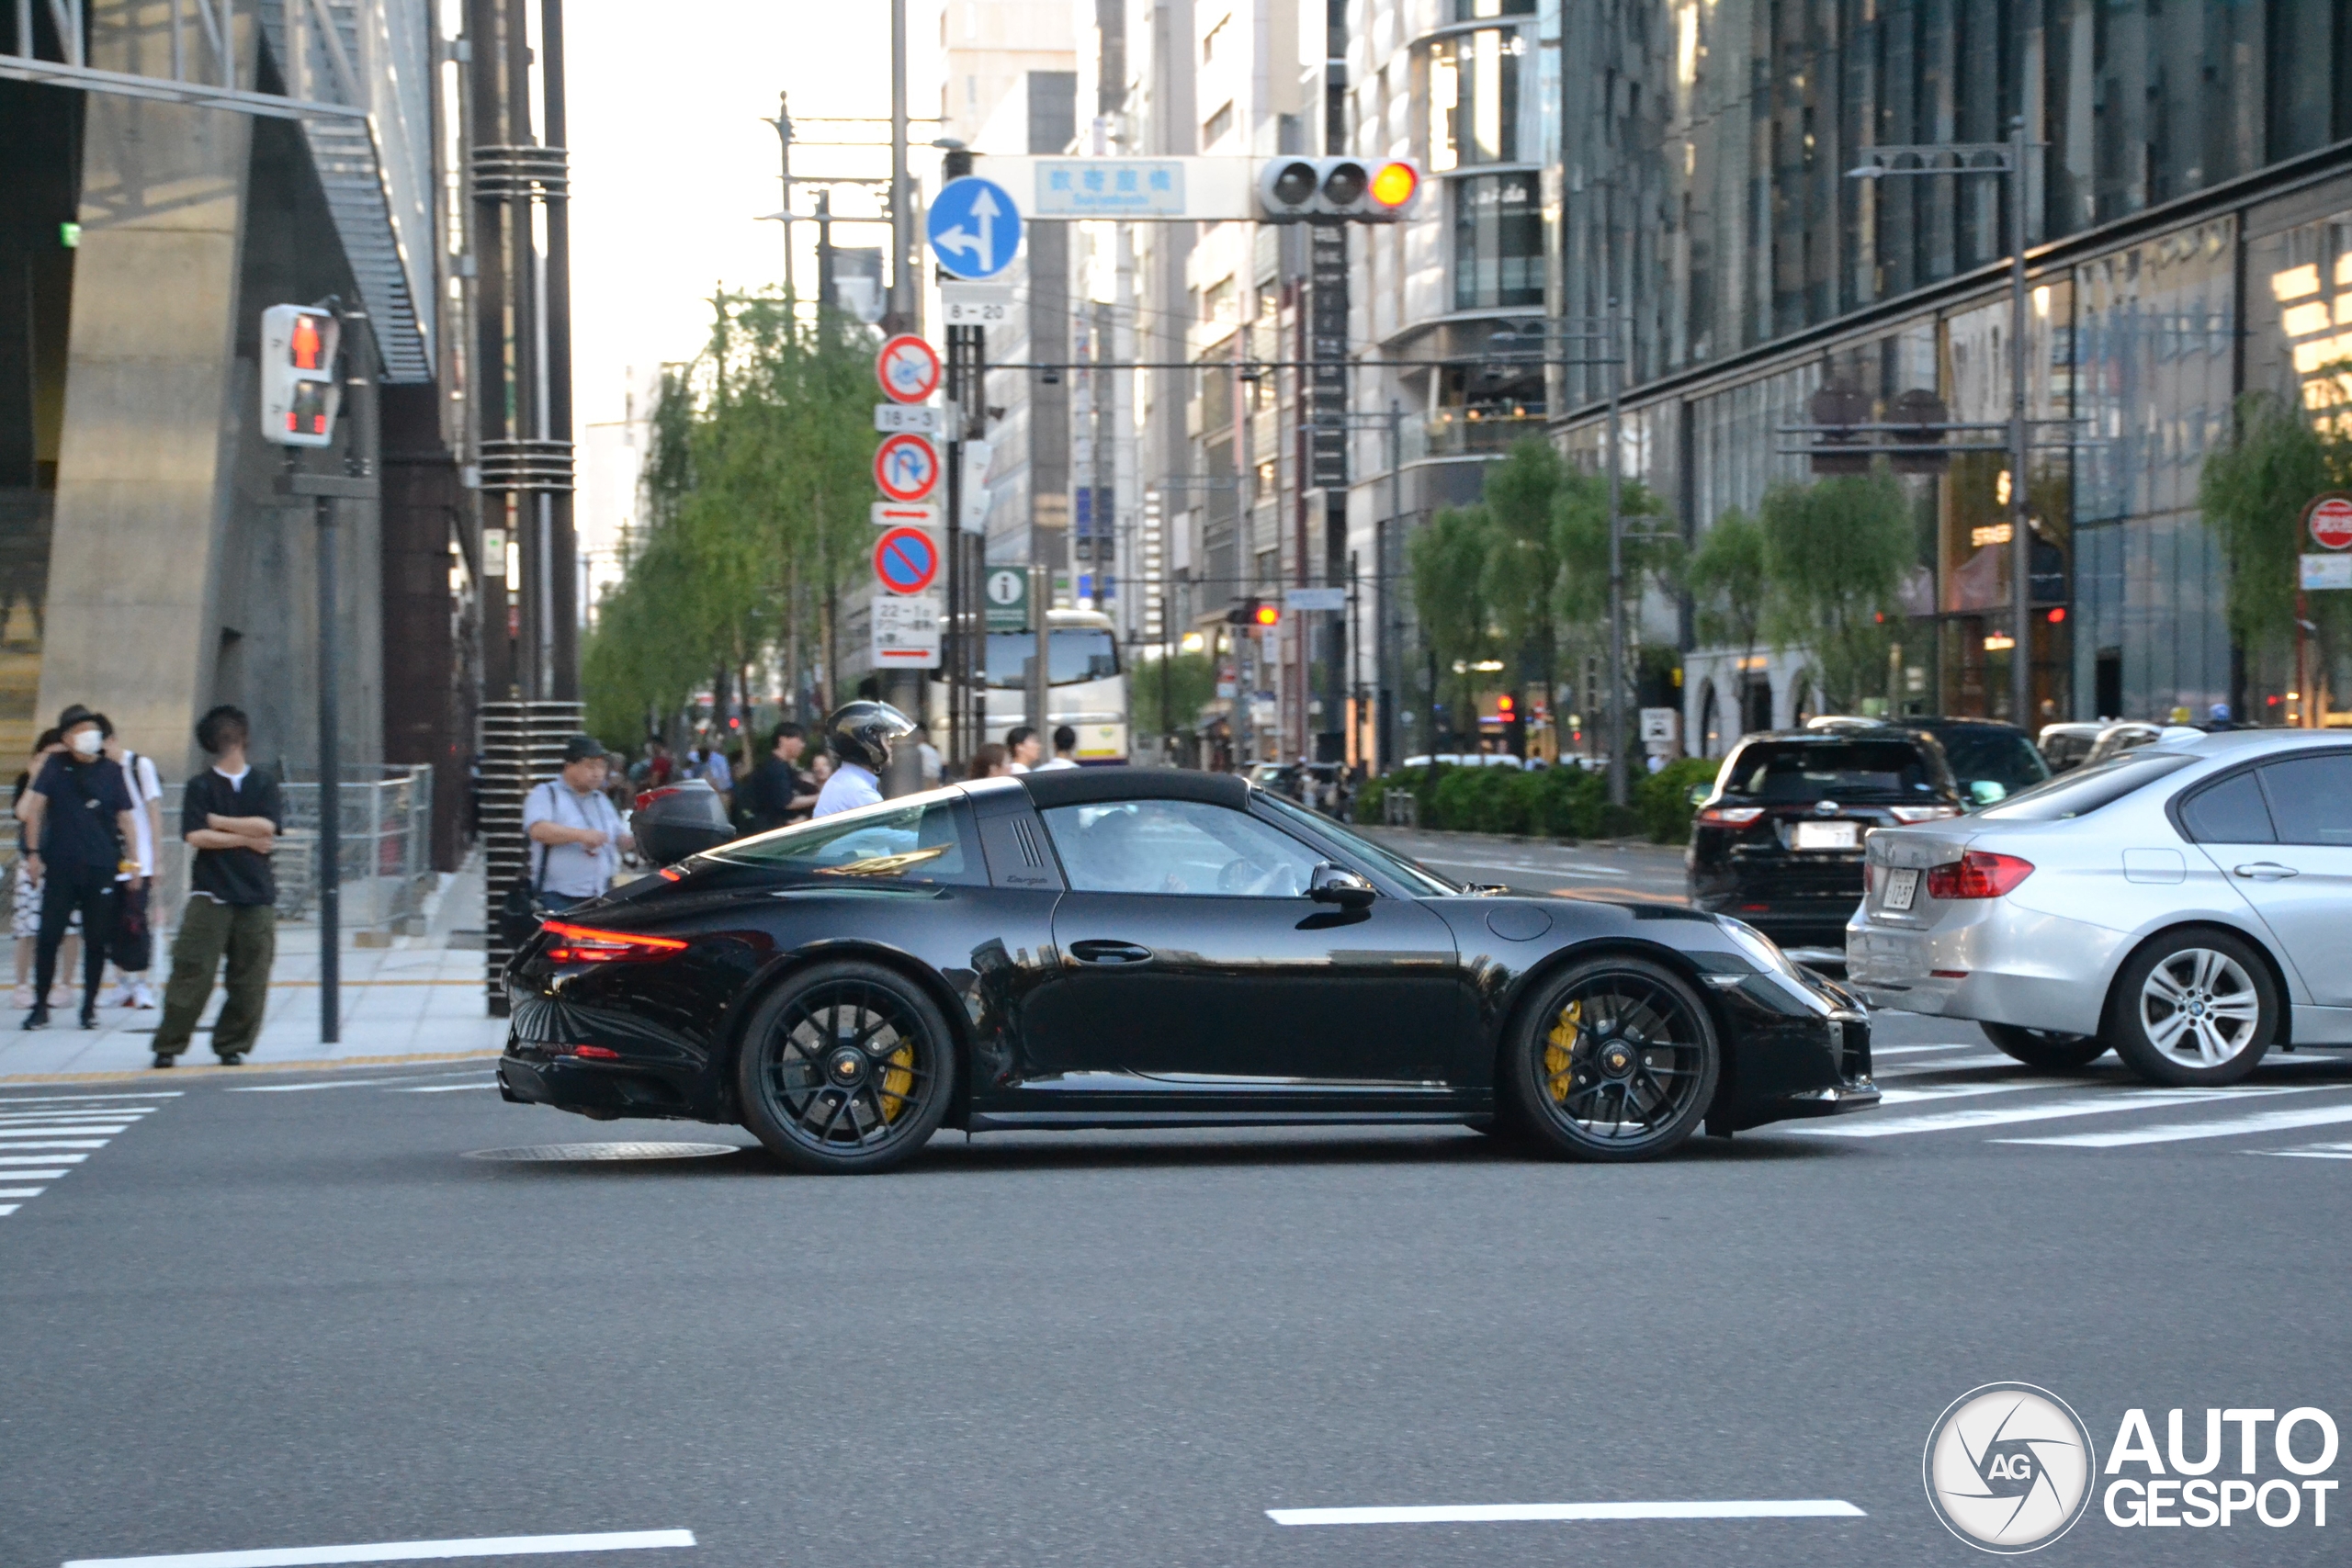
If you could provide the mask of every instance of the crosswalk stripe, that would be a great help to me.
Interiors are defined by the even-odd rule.
[[[1972,1049],[1972,1045],[1961,1042],[1933,1044],[1915,1044],[1886,1046],[1872,1045],[1871,1053],[1874,1059],[1904,1055],[1920,1055],[1930,1052]]]
[[[78,1139],[74,1140],[32,1140],[0,1142],[0,1148],[14,1152],[28,1150],[57,1149],[95,1149],[106,1147],[108,1139]]]
[[[0,1128],[0,1146],[28,1137],[82,1134],[96,1135],[99,1134],[115,1134],[128,1131],[131,1123],[57,1123],[21,1127]]]
[[[1995,1066],[2024,1067],[2016,1059],[2004,1055],[1993,1054],[1918,1063],[1904,1063],[1878,1073],[1879,1077],[1913,1075]]]
[[[2253,1113],[2228,1121],[2165,1123],[2112,1133],[2086,1134],[2047,1138],[2003,1139],[1990,1141],[2052,1146],[2106,1148],[2240,1135],[2352,1122],[2352,1103]]]
[[[15,1213],[21,1205],[14,1203],[0,1204],[0,1218]]]
[[[49,1180],[61,1179],[70,1173],[64,1168],[36,1168],[32,1169],[11,1169],[0,1172],[0,1179],[14,1180]]]
[[[1896,1088],[1882,1089],[1881,1106],[1949,1100],[2039,1089],[2088,1088],[2093,1080],[2064,1080],[2031,1079],[1926,1087],[1916,1089]]]
[[[2307,1092],[2303,1088],[2270,1088],[2251,1089],[2233,1089],[2120,1091],[2103,1096],[2011,1107],[1964,1109],[1887,1119],[1864,1114],[1837,1122],[1804,1122],[1774,1130],[1787,1135],[1868,1138],[1959,1130],[2018,1122],[2156,1109],[2236,1099]]]
[[[0,1127],[115,1121],[135,1122],[148,1113],[149,1107],[119,1110],[57,1111],[45,1113],[0,1115]]]
[[[0,1188],[0,1199],[13,1199],[36,1197],[45,1190],[45,1187],[21,1187],[19,1188]]]
[[[0,1167],[43,1166],[80,1163],[87,1159],[85,1155],[47,1155],[41,1156],[0,1154]]]
[[[45,1104],[71,1102],[153,1100],[182,1097],[185,1091],[154,1091],[109,1095],[64,1095],[0,1099],[0,1105]]]

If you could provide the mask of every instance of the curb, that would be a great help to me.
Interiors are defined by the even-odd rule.
[[[178,1066],[172,1069],[174,1082],[184,1077],[235,1076],[241,1078],[260,1075],[394,1066],[428,1066],[499,1058],[500,1050],[453,1053],[362,1056],[295,1062],[250,1063],[239,1066]],[[159,1068],[144,1067],[76,1073],[0,1076],[0,1088],[154,1079]]]

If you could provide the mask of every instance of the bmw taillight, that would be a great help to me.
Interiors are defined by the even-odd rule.
[[[544,922],[543,929],[556,939],[543,953],[547,960],[555,964],[599,964],[662,961],[687,948],[688,942],[679,939],[602,930],[552,920]]]
[[[1757,821],[1764,814],[1764,807],[1710,807],[1697,813],[1697,821],[1702,825],[1724,827],[1743,827]]]
[[[1969,851],[1958,861],[1929,868],[1925,875],[1928,897],[1942,901],[2002,897],[2022,883],[2034,870],[2032,863],[2019,858],[1989,852]]]

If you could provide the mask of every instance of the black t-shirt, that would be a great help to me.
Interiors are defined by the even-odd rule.
[[[797,795],[815,792],[813,783],[790,764],[771,755],[752,773],[748,792],[754,828],[761,831],[783,826],[791,819],[791,802]]]
[[[250,768],[235,784],[213,768],[207,768],[189,781],[184,793],[182,836],[208,828],[208,817],[265,818],[282,831],[284,814],[279,786],[274,777],[257,768]],[[232,907],[274,906],[277,892],[269,856],[246,849],[198,850],[191,872],[191,890]]]
[[[84,763],[61,754],[48,758],[32,788],[48,798],[43,823],[42,859],[52,866],[113,872],[124,857],[118,814],[131,810],[131,802],[119,765],[102,756]]]

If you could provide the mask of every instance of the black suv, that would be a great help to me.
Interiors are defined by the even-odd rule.
[[[1938,734],[1925,728],[1842,724],[1835,727],[1752,734],[1739,741],[1695,815],[1687,862],[1691,905],[1750,923],[1808,963],[1843,963],[1845,926],[1864,892],[1863,840],[1872,829],[1960,816],[1969,805]]]

